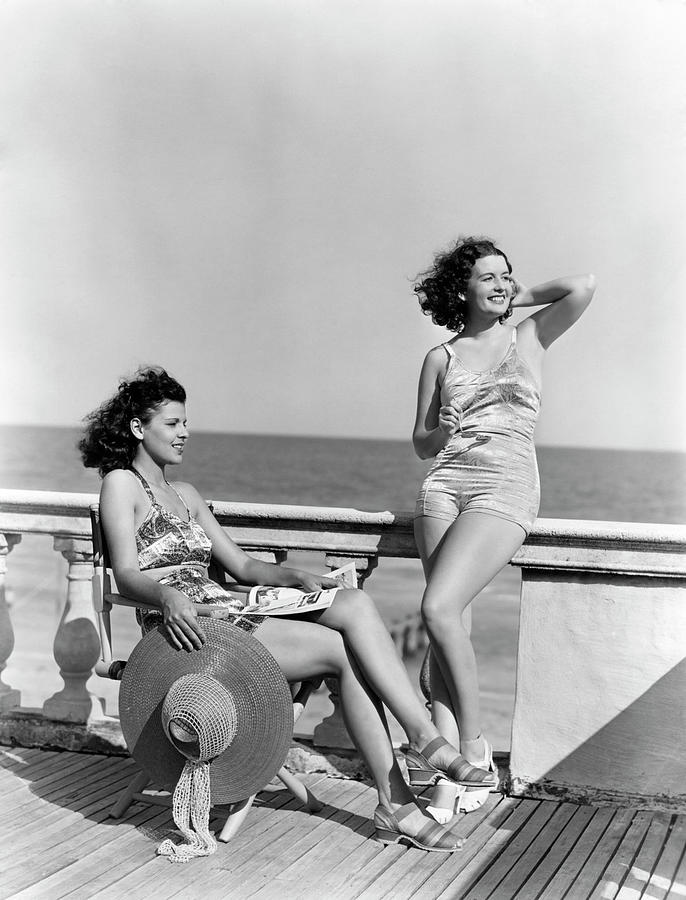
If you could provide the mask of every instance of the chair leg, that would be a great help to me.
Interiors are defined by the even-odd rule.
[[[284,767],[282,767],[277,774],[277,776],[296,799],[300,801],[310,813],[318,812],[322,809],[324,804],[316,798],[303,782]]]
[[[149,777],[146,773],[141,771],[133,779],[128,786],[120,794],[116,802],[109,812],[109,816],[113,818],[119,818],[126,812],[133,800],[135,794],[142,792],[150,781]]]
[[[246,800],[234,804],[230,810],[222,830],[218,836],[218,841],[227,842],[233,838],[240,828],[250,809],[255,798],[254,794]]]

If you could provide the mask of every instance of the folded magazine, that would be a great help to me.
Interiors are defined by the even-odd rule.
[[[332,603],[337,592],[341,588],[357,587],[357,578],[355,566],[352,562],[331,572],[327,576],[338,581],[340,587],[324,589],[312,592],[305,592],[300,589],[289,587],[257,586],[250,588],[247,603],[242,612],[261,615],[286,615],[295,614],[328,608]]]
[[[357,576],[354,561],[340,568],[328,573],[328,577],[332,578],[338,582],[338,587],[306,592],[298,588],[261,585],[250,588],[245,606],[240,610],[241,614],[246,613],[260,615],[290,615],[329,608],[339,588],[357,588]],[[213,601],[210,606],[225,606],[221,601]],[[232,607],[235,601],[231,601]]]

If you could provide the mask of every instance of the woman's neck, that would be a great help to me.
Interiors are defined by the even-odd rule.
[[[146,455],[142,457],[139,453],[135,455],[132,465],[145,479],[151,485],[161,487],[167,483],[165,472],[165,467],[156,463]]]
[[[486,319],[469,321],[460,335],[478,340],[489,340],[493,337],[501,333],[502,325],[498,318],[494,319]]]

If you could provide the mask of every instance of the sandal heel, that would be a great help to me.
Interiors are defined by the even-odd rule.
[[[439,772],[432,772],[427,770],[411,768],[408,765],[408,778],[409,782],[412,787],[427,787],[435,785],[438,780],[442,777]]]

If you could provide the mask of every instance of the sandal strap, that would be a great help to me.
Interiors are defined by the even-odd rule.
[[[390,815],[392,815],[398,824],[403,819],[408,817],[412,813],[417,811],[419,807],[415,801],[411,801],[393,811]]]
[[[431,763],[430,757],[449,743],[446,739],[439,735],[435,738],[419,752]]]
[[[394,825],[398,830],[398,834],[427,847],[439,847],[448,840],[452,842],[453,846],[459,846],[460,842],[447,832],[446,828],[433,821],[429,821],[415,834],[411,835],[399,830],[400,822],[419,809],[416,802],[412,801],[391,812],[378,806],[374,819],[382,821],[388,825]]]
[[[417,834],[412,836],[414,840],[426,846],[431,847],[439,845],[445,842],[448,837],[445,826],[440,825],[436,822],[430,822],[425,825]]]

